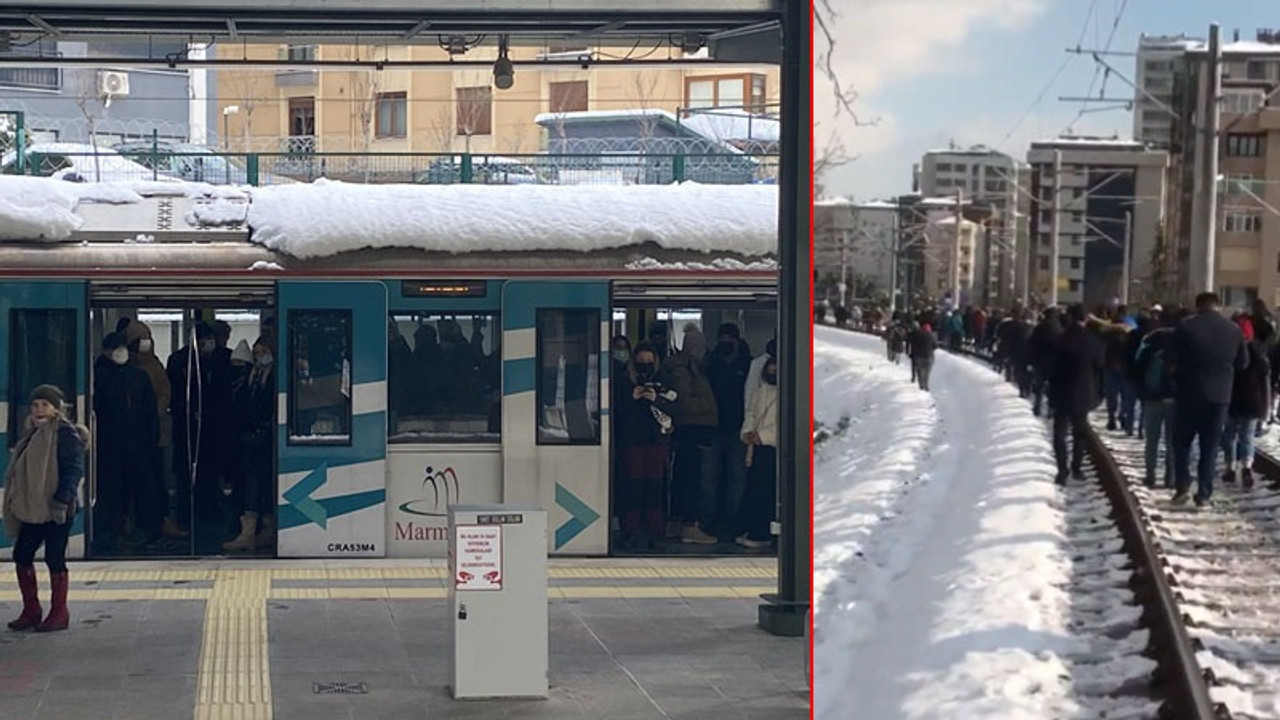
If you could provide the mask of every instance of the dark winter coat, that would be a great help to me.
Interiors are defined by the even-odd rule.
[[[1050,372],[1056,355],[1058,342],[1064,331],[1063,325],[1056,315],[1051,315],[1042,320],[1032,331],[1027,343],[1027,354],[1029,363],[1039,372],[1046,375]]]
[[[154,387],[147,373],[132,364],[118,365],[100,355],[94,367],[93,405],[98,436],[98,446],[101,452],[134,452],[156,448],[159,432],[159,422]]]
[[[1028,322],[1015,318],[1011,318],[1001,323],[997,330],[997,342],[1002,355],[1015,363],[1028,362],[1028,344],[1032,329]]]
[[[1055,411],[1070,414],[1087,413],[1097,406],[1101,398],[1101,379],[1105,361],[1105,349],[1100,339],[1079,324],[1072,324],[1059,336],[1049,376],[1049,401]]]
[[[675,354],[665,361],[662,368],[663,382],[670,385],[678,394],[674,417],[677,428],[693,427],[704,428],[719,428],[718,407],[714,393],[702,363],[693,359],[689,353],[682,351]]]
[[[889,349],[895,352],[902,352],[905,346],[907,333],[905,328],[901,325],[896,323],[888,328],[887,341]]]
[[[1229,416],[1237,418],[1259,418],[1265,416],[1268,404],[1269,391],[1268,386],[1270,370],[1263,343],[1255,340],[1246,344],[1249,361],[1245,370],[1235,370],[1229,410]]]
[[[1247,369],[1249,358],[1242,332],[1238,326],[1216,312],[1203,312],[1184,319],[1175,330],[1172,341],[1173,359],[1175,364],[1176,400],[1180,402],[1202,402],[1217,405],[1228,405],[1231,400],[1235,371]]]
[[[665,443],[667,436],[662,435],[660,425],[651,408],[656,405],[658,409],[674,417],[674,411],[678,403],[672,403],[660,397],[655,402],[644,398],[635,399],[633,393],[635,387],[645,385],[643,381],[633,381],[625,372],[616,380],[620,390],[613,413],[614,421],[617,425],[617,440],[620,447],[650,446]],[[659,390],[663,389],[662,382],[655,382]]]
[[[1129,361],[1128,378],[1133,385],[1137,398],[1141,401],[1170,400],[1173,396],[1172,367],[1172,354],[1170,350],[1173,334],[1173,328],[1159,328],[1145,334],[1134,349]],[[1159,351],[1165,352],[1165,373],[1169,380],[1166,391],[1154,390],[1147,387],[1146,377],[1149,366]]]
[[[936,352],[937,342],[933,334],[921,328],[914,328],[908,337],[908,354],[911,359],[919,361],[932,361]]]
[[[1126,372],[1129,343],[1129,336],[1133,333],[1119,327],[1107,326],[1102,329],[1100,334],[1105,346],[1105,358],[1106,370],[1114,372]]]
[[[745,342],[739,341],[736,354],[729,358],[718,348],[710,353],[707,366],[707,374],[716,402],[720,431],[732,433],[737,438],[744,419],[745,409],[745,384],[752,362],[748,346]]]

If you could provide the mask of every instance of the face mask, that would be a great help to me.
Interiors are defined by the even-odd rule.
[[[199,349],[202,354],[209,354],[214,350],[215,344],[213,340],[204,340],[199,342]]]
[[[655,372],[656,368],[654,363],[636,363],[636,371],[642,376],[650,376]]]
[[[629,351],[623,349],[613,350],[612,356],[614,360],[620,363],[626,363],[630,356]]]
[[[139,352],[146,353],[151,352],[152,348],[152,341],[147,338],[143,338],[139,340]]]
[[[273,361],[273,355],[269,352],[265,352],[255,358],[258,366],[269,366]]]
[[[115,364],[122,365],[127,362],[129,357],[128,350],[125,348],[117,348],[111,352],[110,358]]]
[[[776,373],[767,373],[763,375],[764,382],[769,385],[776,385],[777,381],[777,377]]]

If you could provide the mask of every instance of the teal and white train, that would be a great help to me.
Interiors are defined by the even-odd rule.
[[[636,232],[637,242],[585,248],[579,238],[591,228],[574,227],[564,248],[544,237],[533,249],[458,248],[447,224],[425,222],[419,243],[389,247],[353,240],[333,251],[301,253],[297,227],[291,245],[261,241],[251,206],[263,197],[236,201],[251,208],[232,218],[209,209],[226,199],[152,194],[123,204],[79,202],[75,228],[52,239],[8,232],[0,215],[0,437],[9,448],[27,412],[27,395],[36,384],[51,382],[65,389],[71,415],[94,430],[92,374],[101,339],[124,316],[149,326],[160,361],[190,341],[196,321],[224,320],[232,329],[231,346],[270,332],[278,354],[275,462],[277,539],[268,557],[444,557],[445,511],[449,503],[535,503],[549,510],[551,554],[603,555],[611,552],[613,452],[610,435],[610,342],[616,334],[640,338],[655,321],[739,324],[752,348],[763,348],[775,329],[776,270],[770,253],[709,247],[706,237],[738,233],[757,238],[777,235],[775,220],[759,208],[760,188],[743,188],[735,211],[733,192],[723,191],[705,213],[690,212],[689,196],[666,208],[655,194],[636,225],[681,229],[688,242],[664,229],[660,238]],[[481,359],[478,372],[432,362],[414,349],[460,339]],[[173,545],[165,556],[221,554],[222,527],[210,536],[193,527],[189,539]],[[557,218],[582,203],[571,192],[540,195],[530,217]],[[93,522],[80,513],[70,553],[88,557]],[[97,500],[93,473],[84,487],[87,504]],[[476,218],[511,212],[477,205]],[[662,212],[682,213],[663,226]],[[736,226],[725,229],[725,215],[736,216]]]

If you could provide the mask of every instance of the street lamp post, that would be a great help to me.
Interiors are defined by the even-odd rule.
[[[224,151],[229,151],[229,116],[238,114],[240,109],[238,105],[231,105],[223,108],[222,112],[223,118],[223,141]]]

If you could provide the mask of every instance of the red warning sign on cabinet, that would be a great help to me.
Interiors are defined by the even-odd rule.
[[[456,552],[455,565],[455,589],[461,591],[502,590],[502,527],[498,525],[458,525],[456,529],[455,544]]]

